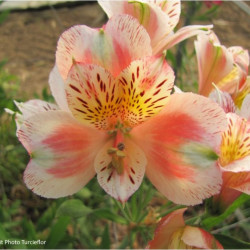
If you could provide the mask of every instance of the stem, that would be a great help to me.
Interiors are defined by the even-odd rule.
[[[225,226],[221,228],[214,230],[210,233],[215,234],[216,234],[225,230],[231,229],[238,226],[239,225],[244,222],[246,222],[250,221],[250,218],[246,218],[230,225]]]
[[[113,199],[115,202],[117,206],[118,206],[126,220],[129,222],[131,222],[131,219],[124,209],[120,202],[119,202],[115,199]]]

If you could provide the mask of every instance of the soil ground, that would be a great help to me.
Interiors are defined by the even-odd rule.
[[[8,61],[6,68],[10,73],[16,75],[20,80],[22,90],[21,95],[23,98],[32,97],[34,93],[40,94],[43,88],[48,86],[48,76],[53,66],[57,41],[61,33],[66,29],[77,24],[85,24],[92,27],[100,27],[106,20],[105,14],[96,2],[81,2],[74,6],[52,7],[35,10],[14,11],[10,14],[5,22],[0,25],[0,61],[6,58]],[[226,1],[220,7],[218,14],[212,20],[207,22],[207,24],[214,23],[214,30],[223,44],[227,47],[237,45],[242,46],[249,49],[249,35],[250,33],[249,16],[232,2]]]

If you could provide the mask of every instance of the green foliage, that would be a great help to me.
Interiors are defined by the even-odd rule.
[[[5,21],[6,21],[7,18],[10,12],[10,10],[4,10],[0,12],[0,25]],[[0,2],[0,6],[3,2],[3,0],[1,0]],[[1,64],[0,66],[1,68]]]
[[[70,217],[68,216],[62,216],[64,217],[60,217],[56,223],[55,223],[51,229],[50,233],[48,236],[45,247],[48,249],[52,249],[57,247],[59,242],[63,239],[66,233],[67,226],[69,225],[70,221]]]
[[[250,247],[250,243],[245,242],[226,235],[219,234],[215,234],[216,239],[223,245],[224,249],[249,249]]]
[[[223,213],[219,213],[219,215],[213,216],[212,214],[208,214],[208,217],[203,220],[202,221],[202,225],[205,229],[209,230],[215,226],[221,223],[230,215],[239,207],[243,205],[245,203],[250,200],[250,196],[246,194],[243,194],[233,202]]]
[[[92,209],[84,205],[82,201],[77,199],[71,199],[63,202],[57,210],[56,215],[57,217],[64,216],[68,216],[74,219],[80,218],[81,217],[86,216],[92,212]]]

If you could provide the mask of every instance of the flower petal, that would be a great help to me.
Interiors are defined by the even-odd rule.
[[[250,76],[248,76],[245,83],[236,95],[234,96],[233,97],[235,104],[238,108],[241,108],[243,102],[247,95],[250,94]]]
[[[31,159],[24,173],[24,181],[28,188],[37,194],[49,198],[57,198],[73,194],[79,190],[95,175],[94,166],[94,158],[101,147],[105,142],[107,135],[100,131],[84,127],[73,118],[69,113],[62,111],[49,111],[33,115],[25,120],[18,133],[18,137],[31,156]]]
[[[21,112],[24,120],[32,116],[33,115],[41,112],[52,111],[58,110],[58,106],[54,104],[44,101],[36,99],[32,99],[34,100],[30,100],[24,103],[20,102],[20,103],[15,101],[15,103],[18,108]]]
[[[60,74],[57,66],[55,65],[51,72],[49,76],[49,83],[52,94],[56,101],[56,102],[61,109],[61,110],[68,111],[69,111],[69,108],[67,102],[65,89],[64,82],[61,75]]]
[[[207,34],[213,26],[211,25],[189,25],[191,26],[186,26],[180,29],[175,33],[171,33],[163,39],[155,46],[153,48],[153,54],[160,54],[163,52],[161,51],[167,50],[172,47],[178,43],[182,42],[184,40],[193,36],[204,34]]]
[[[147,31],[151,39],[151,44],[153,48],[165,37],[171,32],[179,21],[180,13],[180,0],[176,0],[172,1],[149,1],[145,2],[135,1],[112,1],[114,2],[106,1],[98,1],[101,6],[110,18],[114,15],[121,14],[128,14],[136,18],[144,27]]]
[[[223,46],[217,43],[214,43],[210,35],[199,35],[195,44],[195,48],[197,56],[198,61],[199,79],[199,92],[201,95],[208,96],[210,92],[211,92],[213,88],[212,83],[218,83],[233,70],[233,57],[231,53]]]
[[[226,122],[225,113],[218,105],[207,98],[197,95],[189,93],[171,95],[165,109],[153,118],[142,124],[134,128],[131,132],[132,137],[143,150],[147,156],[148,163],[146,171],[147,176],[160,192],[172,201],[179,204],[192,205],[201,203],[203,199],[207,198],[219,192],[221,183],[221,173],[215,162],[217,157],[214,151],[217,151],[220,145],[221,133],[226,128]]]
[[[183,215],[187,208],[183,208],[181,209],[175,210],[175,211],[162,218],[156,228],[153,240],[150,241],[147,246],[146,249],[170,249],[170,245],[172,241],[173,235],[175,232],[185,227],[185,223],[183,217]]]
[[[26,103],[18,102],[14,101],[15,104],[21,112],[23,114],[16,113],[15,118],[16,123],[17,127],[17,131],[18,131],[25,120],[35,114],[42,112],[50,111],[54,110],[58,110],[58,106],[54,104],[46,102],[41,100],[35,99],[24,102]]]
[[[242,194],[241,192],[227,187],[225,184],[224,177],[224,173],[223,176],[223,184],[221,190],[219,194],[214,196],[212,200],[213,202],[213,207],[215,210],[220,212],[223,213],[226,209],[229,206]]]
[[[242,47],[238,46],[232,46],[234,47],[229,47],[228,49],[233,55],[235,64],[236,64],[238,69],[239,75],[239,90],[243,86],[246,80],[248,73],[249,61],[249,57],[248,50],[244,50]]]
[[[230,94],[229,93],[220,91],[216,86],[216,89],[210,93],[209,98],[215,102],[219,104],[219,106],[223,108],[223,110],[227,113],[232,112],[233,114],[236,110],[233,100]]]
[[[209,233],[201,228],[190,226],[187,225],[184,230],[182,237],[182,240],[189,246],[194,247],[198,249],[224,249],[222,245]]]
[[[115,81],[113,77],[108,71],[101,67],[96,65],[85,64],[75,63],[72,68],[67,79],[66,84],[66,89],[68,104],[71,111],[75,118],[87,125],[92,125],[99,129],[112,129],[115,124],[116,124],[119,113],[119,104],[122,98],[120,97],[119,86],[115,84]]]
[[[56,63],[63,79],[66,79],[69,71],[74,61],[82,63],[99,65],[105,68],[115,76],[119,74],[121,70],[127,67],[132,61],[151,54],[150,38],[145,30],[133,16],[124,15],[117,15],[112,17],[102,29],[92,29],[84,25],[75,26],[64,32],[59,40],[56,55]]]
[[[122,89],[121,91],[123,94],[123,99],[121,103],[122,108],[121,111],[121,117],[124,123],[132,127],[143,122],[158,113],[164,107],[171,92],[174,82],[174,73],[170,66],[166,62],[163,56],[159,57],[148,57],[142,60],[138,60],[131,63],[131,65],[120,74],[118,78],[119,83]]]
[[[116,169],[110,166],[111,161],[112,163],[112,158],[110,154],[108,154],[108,149],[113,147],[113,140],[111,140],[100,150],[95,159],[95,167],[97,174],[97,178],[99,183],[104,190],[110,195],[116,199],[122,202],[127,201],[130,196],[138,189],[141,183],[144,176],[146,163],[147,163],[146,158],[142,150],[137,146],[129,139],[125,139],[124,144],[125,147],[124,152],[126,156],[123,159],[123,173],[118,173]]]
[[[250,94],[248,94],[244,99],[242,105],[242,107],[241,107],[239,115],[242,117],[243,117],[248,120],[249,123],[250,121],[250,107],[249,109],[250,105]]]
[[[240,117],[235,114],[231,113],[227,113],[228,124],[227,128],[225,131],[222,135],[221,152],[219,161],[221,166],[226,169],[229,168],[235,168],[231,165],[230,167],[230,164],[237,160],[242,159],[250,155],[250,123],[245,120],[245,119]]]
[[[225,187],[233,189],[247,194],[250,195],[250,173],[249,169],[250,157],[248,157],[248,171],[245,171],[242,169],[241,173],[240,170],[238,172],[234,172],[228,171],[227,168],[223,174],[223,184]],[[239,167],[240,169],[240,166]]]

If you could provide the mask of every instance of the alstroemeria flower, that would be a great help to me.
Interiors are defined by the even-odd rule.
[[[149,40],[146,30],[133,18],[127,15],[120,15],[110,19],[104,28],[100,30],[79,26],[74,27],[65,32],[59,40],[55,66],[50,75],[50,85],[54,96],[61,110],[49,110],[45,112],[35,112],[23,118],[21,127],[17,131],[19,139],[30,154],[31,159],[24,173],[24,181],[28,187],[41,196],[55,198],[72,194],[78,191],[96,174],[99,183],[108,194],[124,203],[139,187],[145,172],[154,185],[173,202],[184,204],[196,204],[219,192],[222,179],[220,169],[215,165],[220,143],[220,135],[226,125],[225,113],[218,105],[207,98],[190,93],[170,95],[174,80],[173,71],[162,56],[146,56],[142,50],[146,48]],[[120,32],[122,38],[116,35]]]
[[[221,193],[217,196],[214,197],[214,201],[218,204],[221,209],[225,208],[229,205],[243,192],[250,195],[250,121],[244,118],[232,113],[228,113],[227,116],[228,122],[228,126],[222,136],[221,151],[220,156],[218,161],[223,173],[223,183]],[[249,108],[250,97],[249,95],[242,107],[241,114],[243,116],[249,116]],[[245,107],[246,104],[248,107]]]
[[[215,90],[211,92],[211,93],[209,96],[210,99],[219,104],[219,106],[221,106],[225,112],[226,113],[235,113],[244,118],[250,121],[250,108],[249,110],[250,104],[250,93],[243,97],[245,98],[241,100],[241,103],[240,108],[237,107],[232,97],[229,93],[222,91],[220,91],[215,85]]]
[[[250,76],[248,76],[245,83],[244,84],[241,88],[233,97],[234,102],[236,106],[237,106],[240,110],[243,102],[243,101],[246,97],[246,96],[250,94]]]
[[[215,34],[212,31],[210,35],[199,35],[195,42],[195,46],[197,57],[198,62],[199,78],[199,94],[206,96],[208,96],[213,89],[214,88],[212,84],[216,84],[218,88],[229,93],[229,94],[233,95],[243,88],[246,83],[247,73],[248,75],[249,58],[248,51],[238,46],[227,48],[221,44]]]
[[[155,231],[154,238],[148,244],[146,248],[149,249],[224,249],[222,245],[209,233],[201,228],[192,226],[186,225],[184,220],[183,215],[187,208],[179,209],[173,212],[162,218],[157,227]]]
[[[161,54],[163,51],[168,49],[178,43],[192,36],[205,33],[212,28],[212,25],[205,26],[203,25],[196,25],[186,26],[182,28],[175,33],[173,31],[179,21],[181,9],[180,0],[162,1],[155,1],[151,0],[147,1],[120,1],[98,0],[98,2],[107,14],[110,19],[113,15],[122,14],[128,14],[138,19],[140,23],[147,31],[151,39],[151,43],[152,49],[154,55]]]
[[[250,193],[250,168],[245,166],[250,166],[250,142],[249,138],[250,128],[250,94],[246,96],[241,105],[241,109],[237,109],[231,96],[227,92],[223,92],[216,88],[217,89],[210,94],[210,98],[221,106],[227,114],[228,122],[228,126],[223,135],[221,147],[221,153],[218,161],[223,173],[223,185],[220,194],[213,198],[214,202],[218,208],[223,210],[233,202],[241,193],[241,192]]]

